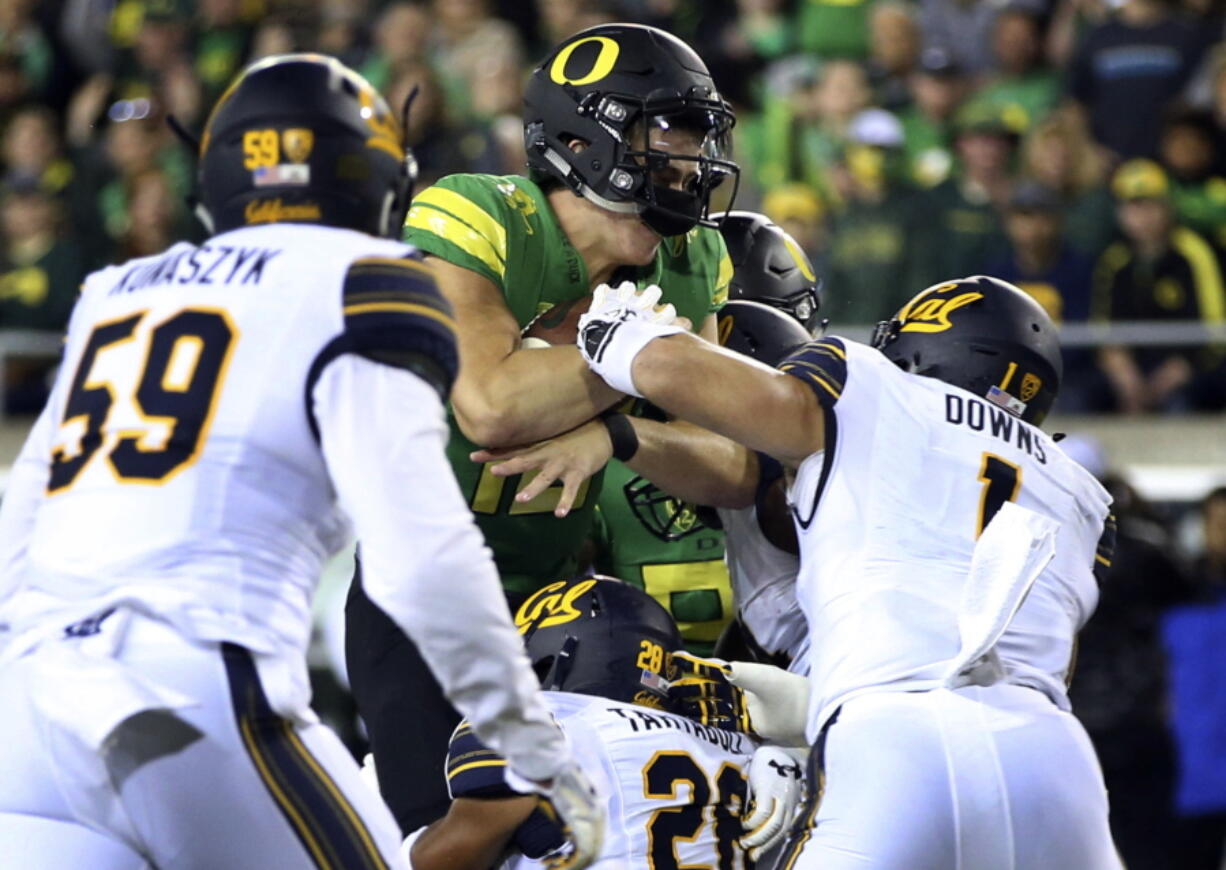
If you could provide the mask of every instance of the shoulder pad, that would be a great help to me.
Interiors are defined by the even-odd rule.
[[[840,397],[847,379],[847,356],[845,344],[839,338],[827,337],[807,343],[779,364],[779,370],[799,379],[814,392],[823,408],[833,407]]]
[[[352,262],[343,279],[341,298],[343,331],[323,348],[314,361],[307,379],[306,396],[308,410],[312,408],[311,393],[315,383],[327,364],[340,355],[354,353],[383,364],[411,371],[431,385],[445,403],[458,369],[458,353],[452,309],[437,288],[431,270],[417,254],[406,257],[363,257]],[[313,415],[309,415],[311,427],[318,436]]]
[[[501,288],[505,277],[508,244],[506,227],[507,209],[506,197],[498,190],[498,177],[483,175],[453,175],[444,178],[414,197],[406,220],[404,240],[435,256],[483,275]]]
[[[446,772],[449,791],[453,799],[461,797],[486,798],[509,797],[517,794],[506,783],[504,777],[507,762],[498,754],[484,745],[476,736],[466,719],[454,732],[449,745]]]

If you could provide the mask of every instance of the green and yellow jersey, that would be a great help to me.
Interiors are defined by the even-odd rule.
[[[583,260],[568,240],[540,186],[523,177],[459,174],[446,177],[415,197],[407,218],[404,240],[426,252],[485,277],[500,289],[509,309],[522,329],[540,313],[558,304],[582,298],[593,289]],[[492,551],[507,591],[521,595],[576,573],[578,552],[589,535],[602,475],[591,477],[569,515],[561,520],[552,515],[562,488],[553,486],[529,503],[516,504],[513,496],[527,481],[521,477],[497,478],[485,466],[469,461],[468,454],[477,447],[462,434],[452,414],[448,452],[454,471]],[[639,286],[660,285],[664,302],[669,302],[697,328],[725,302],[732,269],[722,237],[713,229],[697,228],[684,235],[664,240],[652,264],[617,274],[616,280],[634,280]]]
[[[691,653],[709,655],[717,638],[734,613],[730,579],[724,560],[724,532],[705,524],[692,505],[673,499],[615,459],[607,465],[597,507],[595,570],[599,573],[609,575],[644,589],[672,613]]]

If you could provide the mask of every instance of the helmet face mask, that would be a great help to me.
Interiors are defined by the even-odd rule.
[[[531,77],[525,96],[525,144],[530,167],[536,175],[556,178],[577,194],[611,212],[637,215],[662,237],[679,235],[698,225],[719,226],[710,213],[711,193],[730,176],[737,185],[740,171],[731,158],[731,129],[736,121],[730,107],[718,94],[704,64],[690,48],[671,35],[647,26],[619,24],[597,26],[574,36],[556,48]]]
[[[928,287],[907,303],[893,318],[878,324],[869,343],[906,372],[934,378],[964,389],[1035,425],[1041,424],[1058,395],[1062,373],[1062,361],[1055,325],[1039,304],[1017,286],[989,276],[974,276]]]

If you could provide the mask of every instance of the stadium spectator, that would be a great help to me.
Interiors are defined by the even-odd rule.
[[[28,183],[7,188],[0,197],[0,229],[3,233],[3,246],[0,250],[0,329],[32,329],[58,331],[64,329],[86,268],[77,246],[58,232],[61,213],[58,203],[35,184]]]
[[[525,66],[525,58],[519,35],[511,24],[493,15],[488,0],[433,0],[432,7],[436,22],[432,60],[440,73],[448,106],[454,120],[461,122],[480,119],[482,115],[478,102],[481,97],[480,86],[508,79],[517,88]]]
[[[940,49],[927,49],[922,52],[919,67],[908,79],[913,105],[901,115],[905,138],[905,148],[911,179],[922,187],[934,187],[949,177],[953,164],[952,136],[954,117],[967,88],[959,67],[948,53]]]
[[[929,217],[922,223],[926,239],[921,247],[922,261],[919,267],[920,287],[958,275],[971,275],[981,272],[989,261],[1000,255],[1006,244],[998,210],[1007,200],[1012,182],[1012,161],[1017,135],[999,108],[989,104],[969,102],[959,111],[956,121],[955,149],[958,157],[955,174],[927,192],[924,210]]]
[[[1091,261],[1070,247],[1064,237],[1061,199],[1057,193],[1033,181],[1022,181],[1014,188],[1005,210],[1005,229],[1010,245],[1005,257],[990,262],[986,272],[1016,284],[1036,299],[1056,322],[1086,320],[1089,314]]]
[[[248,57],[254,35],[254,21],[262,13],[261,4],[245,4],[240,0],[198,0],[194,5],[196,13],[192,52],[197,76],[203,89],[203,105],[212,105]]]
[[[986,273],[1014,283],[1035,298],[1057,323],[1086,321],[1089,311],[1092,259],[1071,247],[1064,233],[1063,203],[1058,193],[1034,181],[1023,180],[1014,188],[1004,213],[1004,224],[1010,247],[1005,255],[988,263]],[[1063,350],[1064,368],[1057,408],[1067,413],[1097,410],[1103,384],[1091,351],[1065,346]]]
[[[1118,529],[1115,552],[1101,588],[1097,611],[1079,636],[1076,667],[1069,692],[1074,708],[1096,747],[1111,801],[1111,828],[1117,847],[1129,870],[1167,870],[1178,865],[1169,862],[1176,849],[1174,806],[1175,770],[1174,745],[1165,720],[1166,666],[1159,630],[1162,611],[1188,598],[1187,583],[1174,558],[1170,533],[1128,483],[1117,475],[1107,475],[1103,481],[1115,499],[1113,507]]]
[[[1206,111],[1178,108],[1169,113],[1163,128],[1160,146],[1161,160],[1171,177],[1173,201],[1178,219],[1216,245],[1219,251],[1226,250],[1226,157],[1223,151],[1223,138],[1214,125],[1212,115]]]
[[[1222,722],[1226,720],[1226,684],[1223,680],[1223,664],[1226,660],[1226,487],[1220,487],[1207,494],[1199,506],[1204,535],[1204,551],[1189,568],[1194,602],[1165,614],[1163,632],[1170,663],[1172,721],[1178,758],[1176,801],[1178,841],[1170,864],[1184,870],[1219,870],[1226,856],[1226,754],[1222,741]]]
[[[919,0],[921,26],[925,45],[942,49],[951,55],[962,70],[972,77],[984,75],[992,66],[992,28],[1000,7],[1000,3],[978,0]]]
[[[23,79],[30,92],[37,97],[43,95],[51,78],[55,57],[51,42],[32,16],[36,4],[34,0],[7,0],[0,4],[0,55],[12,57],[20,67]]]
[[[1022,145],[1022,173],[1062,195],[1066,235],[1071,245],[1086,256],[1096,257],[1114,238],[1114,203],[1104,183],[1105,167],[1102,157],[1089,138],[1084,119],[1076,112],[1058,111],[1030,131]]]
[[[1068,76],[1068,92],[1088,113],[1091,131],[1096,141],[1118,158],[1153,157],[1157,152],[1160,125],[1155,123],[1167,103],[1179,94],[1189,81],[1207,47],[1206,32],[1192,20],[1180,15],[1172,0],[1127,0],[1114,15],[1088,31],[1072,59]]]
[[[14,186],[30,183],[53,195],[64,194],[75,173],[72,164],[63,153],[60,145],[56,118],[50,108],[35,104],[16,112],[4,129],[0,152],[3,162],[5,185]]]
[[[918,24],[918,17],[913,4],[901,0],[885,0],[874,5],[870,17],[870,44],[869,71],[877,105],[894,112],[906,108],[911,102],[910,76],[918,69],[921,55],[922,39]]]
[[[378,17],[372,31],[374,47],[371,55],[359,70],[376,88],[384,92],[400,76],[410,70],[418,70],[427,53],[432,24],[430,11],[420,3],[396,2],[385,7]]]
[[[998,105],[1013,116],[1014,124],[1025,130],[1045,118],[1055,106],[1060,96],[1061,87],[1058,75],[1044,63],[1041,19],[1036,9],[1015,3],[1002,9],[995,19],[992,34],[992,44],[995,66],[985,85],[978,90],[977,98],[987,103]]]
[[[187,224],[180,205],[182,201],[174,192],[165,174],[159,169],[149,169],[141,172],[128,180],[125,195],[127,202],[127,226],[120,238],[116,259],[121,261],[152,255],[163,251],[177,240],[194,235],[191,226]]]
[[[1101,321],[1159,320],[1199,320],[1210,324],[1226,321],[1226,299],[1219,260],[1211,246],[1200,236],[1177,222],[1171,200],[1171,188],[1165,172],[1154,162],[1140,159],[1127,162],[1115,173],[1111,187],[1117,200],[1118,221],[1125,239],[1110,245],[1097,262],[1094,279],[1091,315]],[[1098,363],[1111,384],[1117,408],[1126,413],[1167,410],[1213,409],[1226,403],[1222,382],[1222,348],[1137,347],[1113,345],[1101,349]]]
[[[786,184],[777,187],[767,192],[762,201],[762,211],[794,239],[810,259],[819,278],[827,282],[829,273],[829,239],[828,212],[823,202],[813,189],[802,184]]]
[[[800,50],[824,58],[843,58],[862,61],[868,54],[868,21],[870,10],[876,0],[800,0],[796,23]]]
[[[902,127],[896,117],[883,109],[868,109],[859,114],[848,127],[847,142],[833,174],[844,204],[832,221],[830,249],[830,281],[824,297],[823,312],[839,324],[872,324],[892,316],[922,285],[922,279],[916,275],[917,245],[920,222],[924,220],[919,197],[905,182]]]

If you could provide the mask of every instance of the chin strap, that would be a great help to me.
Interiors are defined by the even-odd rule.
[[[641,214],[643,210],[642,206],[636,203],[623,201],[619,202],[608,199],[598,194],[585,184],[577,182],[573,188],[577,194],[601,208],[618,214]],[[569,178],[573,172],[572,167],[554,149],[547,147],[542,150],[543,157],[565,178]]]

